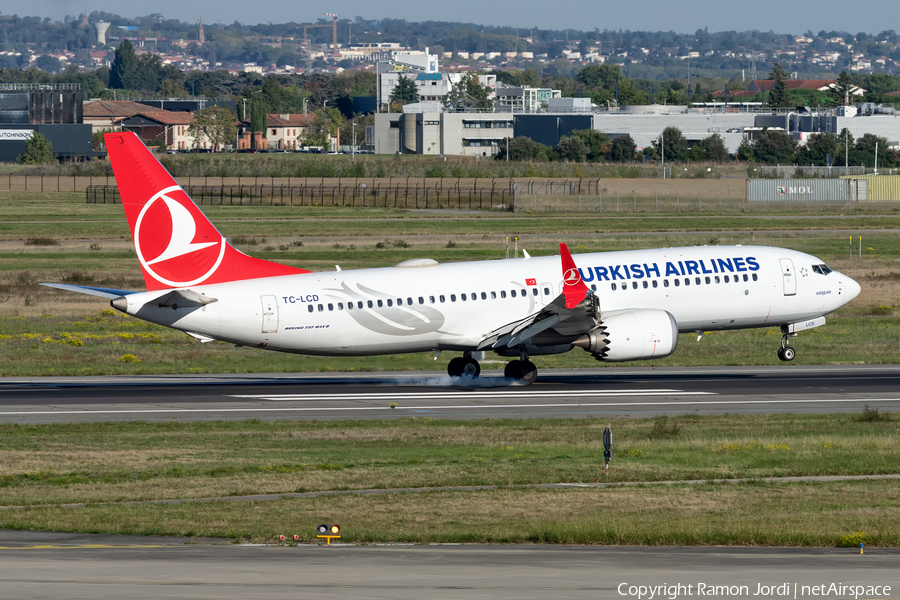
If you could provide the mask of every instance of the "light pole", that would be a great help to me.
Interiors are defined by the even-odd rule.
[[[355,122],[352,122],[352,145],[351,152],[352,160],[355,161],[356,136],[355,132],[356,124]]]

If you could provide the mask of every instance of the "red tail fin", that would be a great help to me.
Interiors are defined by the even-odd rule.
[[[292,267],[250,257],[233,248],[209,221],[197,206],[133,132],[104,134],[104,138],[145,281],[148,290],[185,287],[202,283],[208,284],[311,272]]]
[[[575,307],[584,300],[588,293],[588,289],[582,278],[568,249],[565,243],[560,243],[560,252],[564,286],[563,293],[566,300],[566,308],[570,309]]]

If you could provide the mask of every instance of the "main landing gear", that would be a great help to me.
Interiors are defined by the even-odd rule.
[[[472,357],[470,352],[465,352],[463,357],[457,357],[451,360],[448,365],[448,374],[452,377],[460,377],[465,376],[472,379],[476,378],[480,375],[481,369],[479,362]]]
[[[795,358],[796,354],[795,350],[789,346],[789,337],[793,336],[789,334],[783,327],[782,330],[783,336],[781,342],[781,348],[778,350],[777,355],[780,360],[788,362],[793,360]]]
[[[537,367],[523,354],[520,360],[509,361],[504,370],[504,376],[524,385],[529,385],[537,379]],[[463,356],[454,358],[450,361],[447,368],[450,377],[465,377],[473,380],[480,375],[481,369],[479,362],[469,352],[465,352]]]
[[[514,379],[519,383],[525,385],[529,385],[537,379],[537,367],[525,357],[521,360],[514,360],[508,363],[504,370],[504,376],[509,379]]]

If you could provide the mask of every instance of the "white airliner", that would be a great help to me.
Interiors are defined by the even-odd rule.
[[[449,362],[448,373],[455,377],[477,377],[481,369],[477,359],[487,350],[511,358],[504,375],[525,384],[535,381],[538,371],[528,356],[562,353],[580,347],[604,363],[661,358],[675,351],[679,333],[780,326],[783,335],[777,357],[793,361],[796,351],[787,343],[797,332],[824,325],[824,316],[856,298],[861,288],[852,278],[832,270],[816,257],[789,249],[752,246],[691,247],[580,254],[573,257],[562,243],[559,256],[441,264],[429,259],[406,260],[393,267],[331,272],[311,272],[250,257],[234,249],[133,133],[109,133],[105,140],[148,292],[58,284],[45,285],[110,298],[113,308],[145,320],[180,330],[202,341],[218,340],[275,351],[328,356],[359,356],[447,350],[464,352]]]

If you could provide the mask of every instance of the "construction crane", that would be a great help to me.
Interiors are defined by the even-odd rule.
[[[333,21],[332,23],[333,33],[333,45],[332,56],[335,57],[339,56],[337,49],[337,27],[338,15],[331,13],[324,13],[324,16],[332,17]]]
[[[307,35],[307,28],[312,28],[333,27],[329,24],[313,24],[311,25],[303,25],[297,26],[303,28],[304,33],[303,42],[303,46],[308,49],[309,47],[309,43]]]

